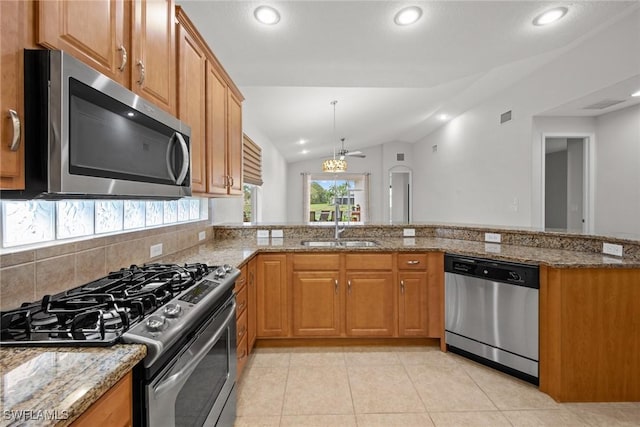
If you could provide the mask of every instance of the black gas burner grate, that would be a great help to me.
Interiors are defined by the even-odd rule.
[[[113,345],[125,331],[168,302],[182,291],[192,286],[214,268],[203,264],[186,264],[182,266],[171,264],[149,264],[142,266],[134,265],[68,291],[53,296],[47,295],[40,302],[23,304],[20,308],[0,313],[1,338],[2,344],[27,345],[64,345],[68,344]]]

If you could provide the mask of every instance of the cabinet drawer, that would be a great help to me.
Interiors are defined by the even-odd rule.
[[[419,253],[400,253],[397,260],[398,270],[425,270],[427,266],[427,254]]]
[[[237,321],[236,334],[236,340],[238,343],[247,336],[247,315],[246,310],[238,317]]]
[[[293,269],[296,270],[318,271],[329,270],[338,270],[340,266],[340,258],[339,254],[294,254],[292,258]]]
[[[129,372],[99,399],[88,408],[77,420],[73,422],[72,427],[78,427],[104,425],[123,427],[132,425],[132,374]]]
[[[237,349],[237,379],[239,379],[248,359],[248,352],[246,333],[242,340],[238,342]]]
[[[238,318],[246,311],[247,305],[247,301],[248,295],[247,286],[242,286],[239,290],[236,286],[236,317]]]
[[[236,291],[246,284],[247,280],[247,267],[245,266],[240,269],[240,274],[238,277],[236,281],[235,286]]]
[[[392,254],[368,254],[355,253],[346,255],[346,270],[392,270]]]

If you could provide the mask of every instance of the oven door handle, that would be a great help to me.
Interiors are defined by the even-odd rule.
[[[159,384],[153,388],[154,393],[156,396],[162,394],[171,389],[177,384],[184,380],[186,380],[195,369],[198,363],[204,358],[207,353],[218,340],[226,329],[231,321],[235,319],[235,309],[236,305],[235,300],[232,303],[230,312],[225,319],[222,325],[216,332],[212,338],[204,345],[200,351],[190,359],[190,361],[177,372],[168,377]]]

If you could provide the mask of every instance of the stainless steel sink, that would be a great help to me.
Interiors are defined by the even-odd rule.
[[[362,240],[341,240],[337,241],[333,240],[329,240],[325,241],[320,240],[318,241],[302,241],[301,244],[308,247],[373,247],[378,246],[378,243],[374,241]]]

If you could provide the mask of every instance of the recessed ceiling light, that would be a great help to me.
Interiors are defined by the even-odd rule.
[[[404,26],[413,24],[419,20],[422,14],[422,8],[415,6],[410,6],[400,10],[394,17],[394,22],[398,25]]]
[[[309,151],[305,149],[306,150],[302,150],[302,154],[307,154]]]
[[[537,26],[541,26],[549,24],[554,22],[565,16],[569,9],[565,7],[557,7],[559,8],[554,8],[547,11],[539,15],[533,20],[533,24]]]
[[[438,117],[439,120],[444,121],[448,120],[449,118],[450,117],[446,114],[439,114]]]
[[[301,145],[307,144],[305,143],[308,142],[304,139],[300,139],[298,143]]]
[[[630,96],[634,97],[640,97],[640,90],[637,91]]]
[[[264,6],[260,6],[254,10],[254,15],[257,20],[261,23],[268,25],[273,25],[279,22],[280,18],[280,14],[274,7],[268,6],[262,5]]]

